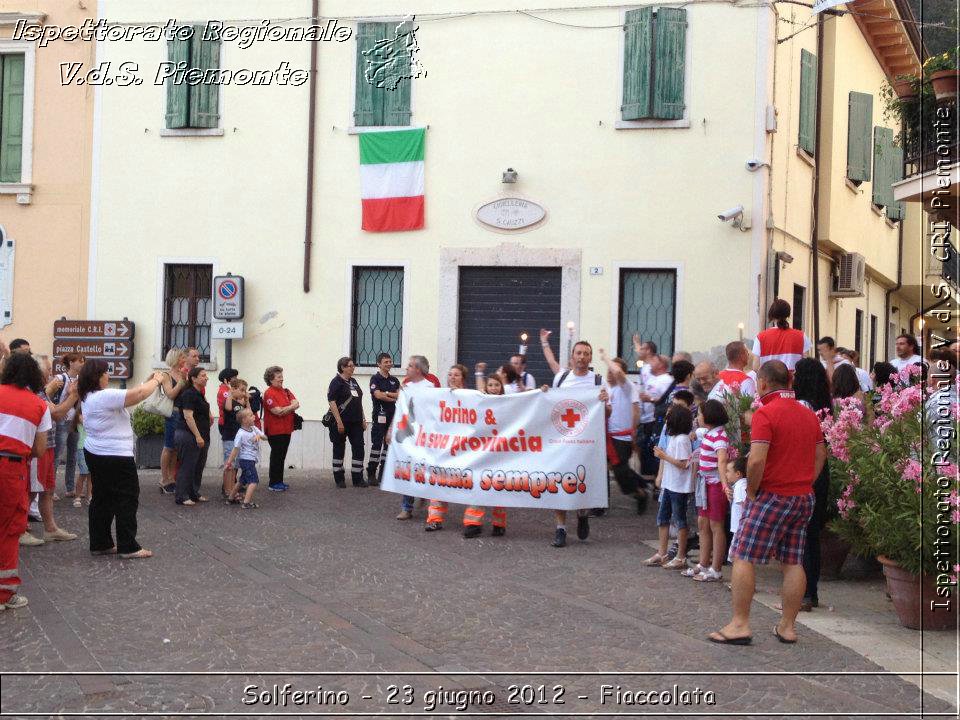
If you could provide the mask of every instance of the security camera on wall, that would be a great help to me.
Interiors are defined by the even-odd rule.
[[[738,205],[717,215],[718,219],[724,222],[732,222],[733,227],[737,228],[744,232],[750,228],[750,222],[749,217],[745,212],[743,205]]]
[[[738,205],[717,215],[719,220],[726,222],[742,217],[744,210],[743,205]]]

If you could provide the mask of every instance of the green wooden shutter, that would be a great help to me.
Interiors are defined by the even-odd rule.
[[[848,126],[847,178],[856,182],[868,181],[871,179],[872,139],[871,129],[872,125],[872,95],[858,92],[850,92],[849,97]]]
[[[799,133],[798,146],[812,157],[815,153],[816,138],[815,136],[817,108],[816,101],[817,56],[805,50],[801,50],[800,91],[799,114]]]
[[[898,182],[904,178],[903,157],[903,148],[893,145],[891,140],[889,156],[889,165],[888,174],[891,179],[892,183]],[[886,208],[887,217],[893,220],[902,220],[905,213],[905,206],[903,201],[897,201],[893,199],[893,190],[891,186],[890,195],[891,202]]]
[[[0,182],[8,182],[21,183],[23,130],[24,62],[25,57],[22,53],[0,56],[2,67],[0,74]]]
[[[379,39],[386,37],[386,23],[358,23],[357,30],[357,43],[354,122],[355,126],[372,126],[383,125],[383,93],[372,83],[368,81],[366,75],[368,55],[363,54],[368,51],[372,50]]]
[[[659,8],[656,13],[653,100],[653,117],[660,119],[681,119],[684,114],[684,86],[686,19],[686,10],[681,8]]]
[[[411,89],[411,78],[403,77],[394,88],[392,82],[383,88],[374,90],[383,94],[383,124],[390,126],[404,126],[410,124],[411,111],[410,107]],[[401,75],[406,76],[410,74],[410,57],[406,45],[398,44],[397,49],[399,53],[396,72]],[[387,37],[393,37],[395,32],[399,34],[412,31],[414,25],[410,22],[405,22],[398,25],[391,23],[385,23],[388,33]]]
[[[189,86],[184,83],[173,83],[174,77],[169,77],[165,80],[166,86],[166,100],[167,104],[166,117],[166,128],[175,129],[188,127],[189,122],[188,107]],[[189,68],[190,58],[190,40],[173,40],[168,42],[168,61],[174,64],[184,62]]]
[[[216,128],[219,124],[219,86],[213,82],[205,82],[189,86],[189,126],[193,128]],[[219,69],[220,47],[220,41],[202,40],[204,25],[196,25],[190,43],[191,67],[205,71]]]
[[[893,149],[893,131],[883,127],[874,127],[872,201],[876,206],[889,207],[893,202],[893,193],[891,185],[893,181],[891,156]]]
[[[624,34],[623,87],[623,97],[621,109],[621,120],[635,120],[650,117],[651,76],[652,72],[653,8],[646,7],[627,11],[625,15]]]

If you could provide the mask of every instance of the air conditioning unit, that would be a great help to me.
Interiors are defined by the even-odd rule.
[[[848,253],[840,256],[836,268],[837,272],[834,277],[834,284],[830,293],[830,297],[856,297],[864,295],[865,273],[866,269],[864,256],[858,253]]]

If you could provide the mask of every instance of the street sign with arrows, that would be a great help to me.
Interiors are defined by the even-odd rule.
[[[54,356],[61,357],[66,353],[75,353],[89,357],[114,358],[123,358],[130,359],[133,355],[133,345],[131,341],[115,340],[66,340],[58,338],[54,341]]]
[[[109,321],[89,320],[71,320],[62,318],[54,322],[54,341],[53,352],[55,359],[54,370],[59,373],[66,371],[60,361],[65,353],[76,353],[82,355],[87,359],[97,359],[106,362],[110,379],[126,380],[132,377],[134,348],[133,339],[136,324],[126,319]]]
[[[73,320],[61,319],[54,322],[54,337],[58,339],[96,339],[100,338],[133,340],[135,325],[132,321],[124,320],[113,321]]]

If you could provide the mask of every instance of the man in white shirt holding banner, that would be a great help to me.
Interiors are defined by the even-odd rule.
[[[470,390],[435,389],[421,386],[404,387],[399,398],[381,485],[385,491],[475,506],[530,507],[555,510],[558,524],[556,547],[565,545],[565,511],[576,510],[584,519],[578,522],[578,536],[585,540],[589,530],[585,515],[587,509],[608,506],[605,421],[607,393],[602,377],[598,384],[588,366],[593,353],[588,343],[575,345],[573,369],[559,373],[550,392],[493,396]]]

